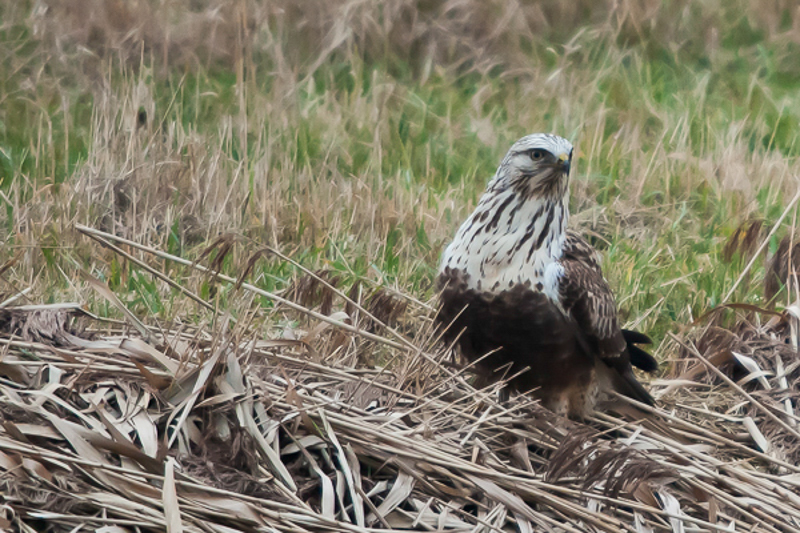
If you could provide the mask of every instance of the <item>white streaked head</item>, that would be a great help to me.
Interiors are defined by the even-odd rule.
[[[509,150],[475,210],[459,229],[453,241],[444,252],[440,270],[453,269],[466,275],[467,286],[473,289],[491,291],[505,290],[518,283],[527,284],[553,298],[556,293],[559,274],[557,261],[562,255],[568,216],[568,176],[572,153],[572,143],[558,136],[546,134],[533,134],[520,139]]]
[[[496,176],[489,185],[489,190],[503,190],[511,188],[524,197],[537,196],[563,196],[567,192],[569,172],[572,158],[573,146],[569,141],[559,136],[551,134],[536,133],[523,137],[514,143],[499,166]]]

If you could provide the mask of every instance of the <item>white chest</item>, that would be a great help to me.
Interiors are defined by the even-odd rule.
[[[449,268],[460,270],[468,274],[467,283],[470,288],[483,291],[498,292],[519,284],[528,284],[532,289],[542,291],[557,300],[558,282],[563,270],[558,262],[562,254],[568,213],[564,202],[548,202],[532,200],[519,203],[510,193],[490,196],[484,196],[473,214],[462,224],[453,241],[444,252],[440,269]]]

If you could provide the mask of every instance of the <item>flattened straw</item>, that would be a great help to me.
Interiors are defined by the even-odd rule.
[[[724,477],[717,474],[703,465],[692,462],[691,469],[676,463],[671,463],[663,461],[659,459],[653,459],[662,465],[677,470],[683,470],[689,475],[681,479],[685,481],[696,479],[698,472],[719,483],[730,483]],[[680,456],[683,461],[688,457],[693,457],[698,460],[707,461],[719,468],[725,469],[724,463],[674,441],[665,442],[662,451],[667,452]],[[739,512],[755,521],[759,521],[758,518],[736,504],[734,500],[726,496],[725,500],[730,506]],[[697,519],[689,516],[679,516],[663,511],[665,516],[693,522],[697,522]],[[727,531],[726,528],[705,523],[704,526],[713,528],[720,531]],[[686,455],[681,455],[669,447],[675,447],[680,452]],[[643,509],[649,512],[655,512],[648,507]],[[779,532],[770,526],[770,531]],[[623,505],[631,505],[627,500]],[[658,435],[650,435],[650,437],[655,437]],[[619,429],[624,431],[624,427]]]
[[[683,426],[696,433],[704,436],[711,440],[719,442],[743,452],[792,471],[800,474],[800,466],[786,462],[766,454],[760,451],[725,437],[705,428],[691,423],[656,408],[636,402],[636,407],[649,413],[655,414],[668,420],[673,423]],[[600,412],[594,416],[603,416]],[[633,401],[626,397],[622,397],[623,399]]]
[[[386,444],[382,447],[384,451],[431,464],[448,469],[451,476],[455,477],[452,469],[457,468],[462,475],[466,475],[470,473],[494,480],[511,479],[516,483],[523,481],[518,478],[509,476],[450,455],[427,443],[401,436],[391,435],[362,423],[348,419],[334,412],[330,412],[325,415],[331,422],[336,421],[340,427],[350,427],[354,430],[351,438],[359,441],[365,445],[369,445],[369,441],[363,440],[363,436],[370,435]],[[578,505],[558,497],[554,497],[545,490],[532,486],[528,486],[528,493],[536,500],[549,505],[580,516],[587,521],[598,527],[602,527],[606,525],[603,520],[611,520],[613,527],[621,527],[617,520],[612,517],[604,516],[600,519]],[[517,489],[524,486],[518,484]]]
[[[780,533],[780,530],[769,524],[764,523],[765,518],[779,526],[785,526],[784,520],[767,515],[764,517],[759,517],[749,511],[742,508],[730,494],[698,478],[687,478],[686,482],[712,494],[722,502],[756,523],[767,528],[770,532]]]
[[[585,490],[565,487],[558,485],[551,485],[550,490],[577,498],[591,498],[612,506],[621,507],[628,507],[635,510],[652,514],[664,518],[677,518],[714,531],[727,532],[731,531],[726,527],[718,525],[705,520],[690,516],[678,516],[659,508],[655,508],[635,500],[616,498],[602,494],[601,492],[589,492]],[[672,531],[671,527],[663,525],[655,524],[668,531]]]
[[[776,415],[768,408],[761,403],[715,366],[708,361],[697,349],[692,342],[689,346],[672,333],[667,333],[682,346],[690,351],[696,357],[704,363],[704,365],[727,384],[743,396],[760,411],[773,421],[782,427],[790,434],[800,441],[800,432],[795,428]]]
[[[549,523],[557,526],[565,531],[573,533],[580,533],[580,530],[573,528],[570,524],[556,522],[553,518],[537,513],[532,509],[517,495],[502,488],[490,481],[477,476],[467,474],[466,477],[477,487],[487,494],[492,496],[494,500],[500,502],[512,511],[521,515],[536,523]],[[625,526],[620,521],[618,524],[608,525],[600,523],[595,523],[596,526],[612,532],[619,531],[619,529],[605,529],[607,527],[614,527]]]

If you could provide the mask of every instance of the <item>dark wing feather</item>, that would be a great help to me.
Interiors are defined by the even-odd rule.
[[[577,234],[568,232],[563,256],[561,261],[564,271],[560,286],[561,305],[564,310],[577,324],[594,353],[616,373],[614,380],[615,387],[619,392],[653,406],[654,400],[641,385],[633,374],[631,363],[645,370],[652,371],[658,367],[651,355],[635,346],[634,343],[643,343],[650,340],[647,336],[637,332],[623,331],[619,327],[616,303],[612,293],[604,277],[593,248]]]
[[[622,329],[623,334],[626,340],[630,344],[652,344],[652,340],[645,334],[637,331]]]
[[[609,287],[603,276],[593,248],[577,234],[568,232],[561,264],[564,270],[560,286],[561,305],[565,312],[572,317],[585,335],[595,351],[602,359],[615,359],[625,357],[624,363],[628,362],[626,351],[626,342],[618,323],[616,303]]]
[[[638,344],[651,344],[652,340],[646,335],[640,332],[623,329],[622,332],[625,339],[630,356],[630,360],[631,364],[644,371],[649,372],[655,372],[658,368],[658,363],[652,355],[635,345]]]

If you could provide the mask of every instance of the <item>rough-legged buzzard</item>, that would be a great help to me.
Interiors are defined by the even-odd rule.
[[[456,341],[461,354],[474,364],[481,386],[504,378],[517,391],[532,391],[548,408],[571,417],[582,417],[591,412],[603,391],[613,390],[650,405],[655,402],[634,376],[631,364],[651,373],[658,367],[655,358],[635,345],[651,341],[645,334],[620,329],[615,300],[602,273],[595,250],[580,236],[567,229],[569,173],[573,148],[569,141],[555,135],[533,134],[518,140],[507,153],[472,215],[464,222],[443,254],[438,282],[442,293],[438,321],[448,327],[444,337],[447,342]]]

